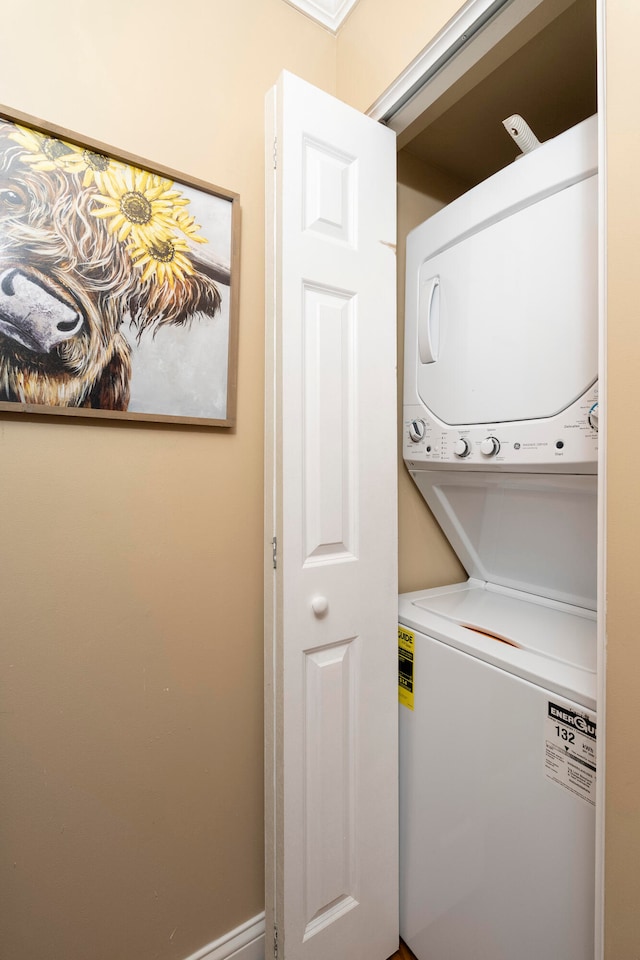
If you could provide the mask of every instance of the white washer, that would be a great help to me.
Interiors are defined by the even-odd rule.
[[[400,706],[400,935],[420,960],[590,960],[593,956],[594,931],[595,671],[595,615],[587,610],[471,580],[467,583],[400,596],[399,617],[405,636],[413,636],[413,710]],[[479,630],[518,644],[516,648]]]

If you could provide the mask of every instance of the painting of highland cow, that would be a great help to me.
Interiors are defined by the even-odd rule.
[[[87,144],[65,130],[48,129],[0,110],[0,410],[233,426],[235,415],[239,196],[93,143]]]

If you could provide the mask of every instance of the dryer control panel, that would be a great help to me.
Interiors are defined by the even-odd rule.
[[[597,473],[598,440],[598,386],[596,382],[582,397],[556,416],[544,419],[473,425],[448,425],[441,422],[421,404],[409,404],[404,406],[403,455],[410,469],[448,467],[454,465],[471,470],[504,470],[508,471]]]

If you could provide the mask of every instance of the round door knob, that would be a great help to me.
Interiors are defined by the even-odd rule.
[[[417,419],[410,422],[409,427],[409,436],[412,442],[416,443],[423,439],[425,435],[426,429],[424,421],[420,419]]]
[[[324,616],[329,608],[328,600],[322,596],[317,596],[312,599],[311,606],[315,616],[319,618]]]
[[[470,448],[468,442],[464,438],[460,438],[454,442],[453,449],[454,455],[460,458],[463,458],[468,456],[470,452]]]
[[[496,455],[501,447],[496,437],[486,437],[480,444],[481,453],[486,456],[490,457]]]
[[[598,426],[599,412],[598,403],[596,402],[592,407],[589,412],[588,417],[589,424],[594,431],[598,432]]]

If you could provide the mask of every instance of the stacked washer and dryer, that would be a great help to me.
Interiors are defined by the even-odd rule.
[[[406,706],[400,706],[400,934],[420,960],[591,960],[594,950],[596,692],[597,368],[597,117],[592,117],[519,159],[436,214],[408,236],[405,340],[404,457],[408,470],[468,573],[466,582],[402,595],[399,602],[401,683]]]

